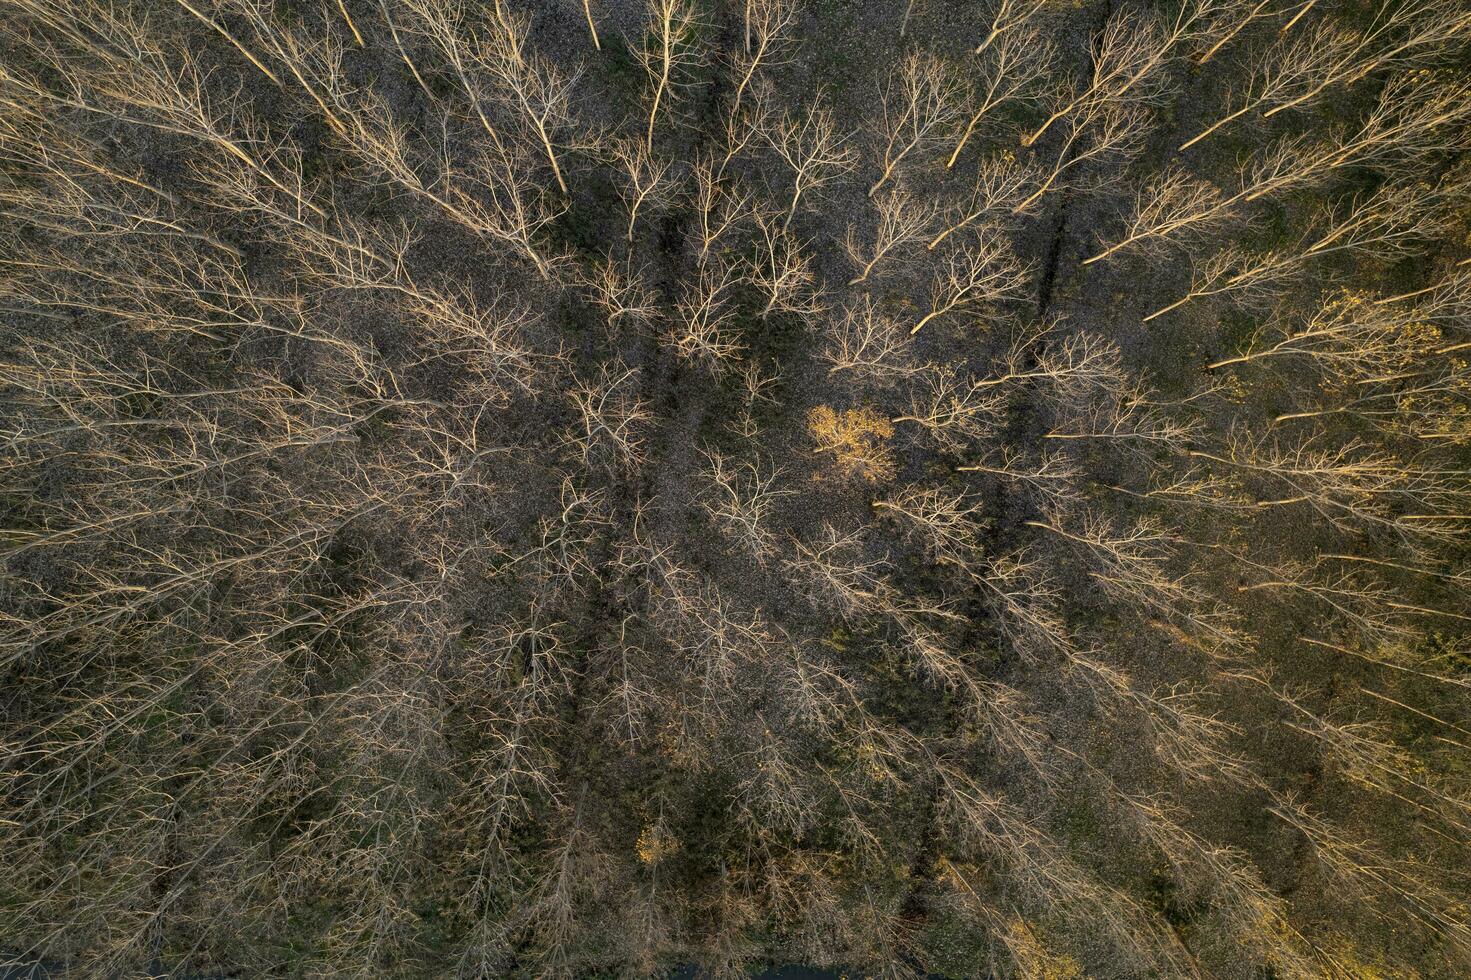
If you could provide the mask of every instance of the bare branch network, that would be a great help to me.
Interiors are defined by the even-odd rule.
[[[757,964],[790,963],[883,977],[1461,978],[1471,974],[1471,571],[1471,11],[1460,0],[992,0],[971,4],[773,0],[330,0],[0,0],[0,967],[68,976],[521,977],[745,976]]]

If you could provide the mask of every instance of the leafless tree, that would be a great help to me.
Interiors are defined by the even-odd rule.
[[[1402,331],[1403,321],[1394,308],[1371,302],[1362,295],[1350,293],[1330,298],[1306,323],[1299,326],[1280,320],[1270,323],[1264,335],[1278,334],[1276,341],[1254,343],[1251,349],[1240,355],[1215,361],[1206,366],[1209,370],[1283,357],[1303,357],[1321,370],[1346,379],[1353,379],[1398,373],[1414,364],[1416,352],[1403,344]]]
[[[770,527],[772,509],[782,497],[790,495],[793,491],[780,489],[776,485],[781,474],[779,469],[763,465],[758,461],[737,462],[713,451],[706,451],[704,455],[708,464],[707,477],[711,486],[711,496],[701,505],[706,513],[731,540],[756,560],[764,562],[780,553],[779,539]]]
[[[992,374],[974,381],[974,386],[983,389],[1005,385],[1012,386],[1031,384],[1046,392],[1047,397],[1061,403],[1069,403],[1099,391],[1116,391],[1124,386],[1126,377],[1118,347],[1096,334],[1087,331],[1065,332],[1060,322],[1044,320],[1016,331],[1004,354],[997,358]]]
[[[1128,248],[1147,247],[1154,251],[1165,241],[1184,233],[1195,234],[1238,218],[1246,202],[1273,189],[1309,181],[1323,171],[1313,162],[1321,159],[1324,149],[1300,139],[1288,137],[1274,144],[1254,162],[1244,175],[1240,187],[1232,193],[1216,192],[1204,181],[1183,172],[1168,172],[1135,199],[1135,216],[1129,220],[1126,234],[1107,248],[1084,260],[1090,264]]]
[[[1257,509],[1298,506],[1308,507],[1333,526],[1351,533],[1357,528],[1370,527],[1390,531],[1408,541],[1457,534],[1456,522],[1437,512],[1437,505],[1451,504],[1457,498],[1444,473],[1432,467],[1407,465],[1405,461],[1354,438],[1335,445],[1312,434],[1287,441],[1272,440],[1237,430],[1220,451],[1188,450],[1192,457],[1224,465],[1275,488],[1255,500]],[[1414,515],[1394,515],[1395,505],[1418,505]]]
[[[1035,143],[1051,126],[1077,112],[1097,112],[1103,105],[1124,106],[1151,103],[1159,98],[1159,74],[1180,47],[1199,37],[1206,26],[1206,16],[1221,4],[1218,0],[1196,0],[1180,6],[1172,22],[1156,23],[1150,16],[1130,10],[1121,11],[1108,22],[1097,44],[1091,77],[1086,85],[1063,101],[1039,127],[1021,141],[1025,147]]]
[[[611,260],[605,260],[595,264],[585,273],[583,285],[590,300],[603,311],[610,326],[630,325],[636,330],[654,322],[661,312],[644,273],[632,267],[631,262],[617,263]]]
[[[903,324],[879,310],[867,296],[855,305],[845,308],[839,317],[830,313],[826,322],[826,341],[821,356],[829,365],[829,374],[849,372],[860,378],[878,381],[907,377],[922,370],[909,359],[910,335]]]
[[[824,106],[820,98],[815,98],[804,110],[796,113],[788,112],[774,122],[766,135],[768,144],[789,171],[792,188],[790,202],[783,219],[782,230],[786,230],[803,200],[851,169],[855,161],[855,153],[836,130],[831,111]]]
[[[859,239],[854,226],[849,226],[845,243],[846,253],[859,272],[847,284],[853,286],[869,281],[876,267],[887,260],[901,258],[926,240],[938,224],[940,218],[939,205],[908,192],[902,185],[897,185],[875,199],[877,222],[871,243]]]
[[[1023,214],[1041,197],[1028,193],[1030,188],[1039,183],[1040,175],[1031,167],[1004,154],[996,157],[988,157],[980,163],[977,176],[970,199],[965,205],[947,212],[945,216],[946,228],[926,244],[931,251],[952,234],[986,219],[1001,220]]]
[[[799,590],[814,604],[832,609],[843,619],[856,620],[875,611],[892,600],[895,591],[883,576],[881,563],[865,558],[861,539],[857,534],[841,532],[826,524],[813,541],[793,542],[793,554],[783,561],[783,569],[798,585]]]
[[[1455,8],[1421,0],[1415,3],[1401,5],[1385,4],[1377,12],[1371,24],[1348,43],[1337,46],[1336,56],[1325,59],[1314,79],[1288,98],[1263,113],[1266,117],[1309,103],[1337,84],[1354,82],[1377,70],[1392,66],[1409,68],[1424,62],[1433,63],[1460,45],[1471,22],[1471,14]]]
[[[757,363],[747,363],[741,372],[741,406],[735,417],[726,426],[733,432],[745,439],[755,438],[760,430],[757,418],[758,408],[763,405],[775,405],[780,404],[773,391],[780,379],[780,375],[776,373],[765,373]]]
[[[816,317],[826,307],[817,286],[810,260],[802,245],[785,230],[785,222],[778,228],[776,216],[755,215],[759,236],[756,243],[758,251],[744,278],[759,291],[764,300],[760,315],[765,320],[773,311],[792,314],[805,319]]]
[[[568,189],[558,154],[559,145],[565,143],[570,135],[588,130],[587,123],[574,117],[571,107],[571,93],[578,79],[565,76],[551,63],[529,47],[529,19],[508,9],[507,5],[496,0],[494,7],[496,29],[491,31],[488,42],[477,46],[477,66],[482,66],[486,76],[497,81],[518,108],[547,158],[559,189],[567,195]],[[578,135],[580,141],[586,141],[586,136]]]
[[[1301,242],[1257,256],[1243,255],[1234,246],[1214,255],[1194,270],[1191,288],[1184,297],[1144,317],[1146,322],[1200,297],[1233,294],[1258,302],[1269,301],[1278,287],[1302,275],[1305,267],[1318,259],[1340,253],[1350,253],[1367,258],[1387,260],[1413,251],[1416,245],[1444,232],[1446,216],[1437,202],[1443,198],[1439,188],[1413,185],[1387,185],[1370,195],[1348,201],[1343,217],[1326,219]]]
[[[593,41],[595,50],[601,51],[602,47],[595,19],[592,12],[590,0],[583,0],[582,5],[585,19],[587,22],[590,34]]]
[[[1045,195],[1066,186],[1073,170],[1109,160],[1127,159],[1138,151],[1143,137],[1144,115],[1138,106],[1122,106],[1112,103],[1094,103],[1067,117],[1066,129],[1058,155],[1051,166],[1039,168],[1042,173],[1041,179],[1033,192],[1012,207],[1012,214],[1023,214]]]
[[[632,242],[639,210],[646,206],[657,207],[666,202],[670,195],[668,180],[670,165],[667,161],[657,160],[650,155],[645,144],[626,142],[615,143],[614,154],[619,163],[622,175],[626,176],[625,201],[630,215],[625,236],[627,241]]]
[[[742,113],[745,98],[762,71],[777,64],[783,49],[790,41],[790,34],[798,12],[797,6],[789,0],[744,0],[743,15],[743,45],[732,57],[732,73],[738,78],[732,98],[728,119],[733,121]]]
[[[948,130],[960,117],[963,88],[960,78],[950,65],[940,59],[924,53],[913,53],[899,63],[885,80],[879,99],[881,116],[875,121],[876,141],[881,147],[878,162],[879,177],[870,187],[868,193],[871,198],[892,178],[908,158],[922,157],[949,135]]]
[[[1108,248],[1084,260],[1085,265],[1100,261],[1119,251],[1136,244],[1148,248],[1157,248],[1180,232],[1200,233],[1230,216],[1230,203],[1215,186],[1182,170],[1170,170],[1139,192],[1124,235]]]
[[[978,551],[981,523],[977,516],[983,509],[962,491],[954,493],[940,489],[910,487],[893,496],[875,502],[874,507],[884,516],[890,517],[900,524],[906,534],[921,541],[927,555],[932,559],[959,565],[969,565]]]
[[[917,333],[931,320],[965,307],[993,305],[1015,297],[1028,281],[1027,273],[998,232],[988,232],[981,235],[975,244],[963,245],[949,255],[945,265],[932,284],[930,292],[929,311],[911,329],[911,334]]]
[[[924,387],[916,390],[907,414],[894,418],[895,423],[912,423],[919,426],[946,448],[957,451],[972,443],[980,442],[1000,424],[1006,407],[1005,394],[978,385],[953,368],[938,367],[927,371],[923,374]]]
[[[643,431],[654,418],[647,405],[631,388],[637,383],[641,373],[635,369],[611,367],[603,365],[595,378],[576,380],[568,395],[581,417],[580,431],[574,436],[576,446],[585,463],[602,453],[609,455],[622,467],[633,467],[642,460]]]
[[[697,280],[689,286],[676,307],[674,324],[670,333],[670,341],[680,356],[714,369],[726,367],[730,361],[738,359],[745,347],[733,336],[731,320],[736,315],[729,296],[740,279],[731,269],[702,266]]]
[[[1239,99],[1240,105],[1179,146],[1182,152],[1240,118],[1263,108],[1291,102],[1301,105],[1300,95],[1317,87],[1323,77],[1357,45],[1358,37],[1343,28],[1331,23],[1322,25],[1307,35],[1292,35],[1281,40],[1272,54],[1249,79]]]
[[[1305,6],[1309,6],[1317,0],[1288,0],[1284,3],[1279,0],[1242,0],[1224,5],[1214,16],[1208,32],[1211,44],[1195,58],[1196,64],[1204,64],[1229,43],[1258,21],[1294,12],[1294,5],[1300,12]],[[1284,34],[1296,20],[1295,16],[1282,30]]]
[[[987,34],[972,52],[977,55],[982,54],[1004,35],[1020,27],[1029,26],[1032,18],[1045,8],[1047,0],[999,0]]]
[[[1381,92],[1373,109],[1356,130],[1317,146],[1303,147],[1262,175],[1243,197],[1249,202],[1265,195],[1311,184],[1344,167],[1393,163],[1435,152],[1453,151],[1466,143],[1462,125],[1471,112],[1471,87],[1464,83],[1436,84],[1417,75],[1392,79]]]
[[[698,61],[699,55],[691,42],[699,24],[694,5],[688,0],[654,0],[650,7],[650,27],[644,45],[635,52],[654,88],[650,97],[644,149],[653,154],[653,134],[662,109],[666,111],[674,90],[686,82],[684,77]]]
[[[1056,55],[1042,24],[1031,19],[1045,1],[1018,3],[1004,0],[999,6],[988,38],[974,52],[983,58],[980,81],[976,84],[968,120],[946,163],[947,169],[953,168],[960,155],[986,119],[1012,103],[1024,104],[1041,97]]]

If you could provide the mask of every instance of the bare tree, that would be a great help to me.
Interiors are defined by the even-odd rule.
[[[1106,26],[1097,44],[1091,76],[1087,84],[1056,108],[1038,128],[1021,140],[1024,146],[1032,145],[1053,125],[1076,112],[1095,112],[1103,105],[1123,106],[1152,103],[1160,97],[1159,74],[1181,45],[1189,43],[1199,36],[1204,27],[1204,17],[1219,5],[1219,0],[1195,0],[1181,5],[1172,22],[1160,24],[1147,15],[1128,10],[1116,14]]]
[[[1317,146],[1305,147],[1293,154],[1289,165],[1279,163],[1256,181],[1243,197],[1249,202],[1268,194],[1311,184],[1344,167],[1395,163],[1436,152],[1453,151],[1466,143],[1462,125],[1471,113],[1471,86],[1464,83],[1438,84],[1415,75],[1393,79],[1383,88],[1373,109],[1356,130]]]
[[[976,55],[984,57],[968,121],[946,163],[947,169],[953,168],[961,153],[987,118],[992,117],[1002,108],[1014,103],[1025,104],[1041,96],[1055,58],[1053,46],[1045,36],[1043,24],[1030,19],[1046,0],[1019,2],[1004,0],[999,4],[989,37],[976,49]]]
[[[1317,87],[1325,74],[1332,72],[1333,66],[1341,62],[1358,43],[1358,36],[1335,24],[1325,24],[1306,35],[1293,35],[1280,41],[1270,57],[1264,59],[1261,67],[1249,78],[1240,97],[1240,105],[1179,146],[1179,151],[1185,150],[1238,119],[1267,107],[1293,102],[1300,105],[1306,102],[1298,96]]]
[[[700,506],[731,541],[758,561],[764,563],[781,553],[778,539],[771,527],[773,509],[782,497],[791,495],[792,491],[776,488],[781,469],[766,466],[759,461],[737,462],[708,449],[704,454],[708,467],[706,476],[711,486],[710,496]]]
[[[1348,201],[1343,217],[1324,219],[1303,241],[1257,256],[1246,256],[1233,247],[1211,257],[1194,271],[1190,291],[1182,298],[1144,317],[1146,322],[1202,296],[1237,294],[1259,303],[1270,300],[1276,288],[1303,274],[1305,267],[1316,260],[1342,252],[1383,261],[1412,252],[1419,243],[1444,232],[1446,215],[1441,209],[1442,189],[1417,185],[1386,185],[1371,195]]]
[[[1126,375],[1117,346],[1096,334],[1087,331],[1064,332],[1061,322],[1044,320],[1016,331],[1004,354],[996,358],[993,373],[973,381],[977,389],[1030,384],[1045,392],[1047,397],[1061,404],[1069,403],[1099,391],[1116,391],[1124,386]]]
[[[982,508],[962,491],[953,493],[935,488],[910,487],[891,497],[877,501],[873,505],[881,514],[892,518],[901,525],[905,534],[920,540],[929,558],[962,566],[971,564],[979,549],[980,521],[977,517]]]
[[[940,220],[939,206],[907,191],[903,186],[897,184],[886,193],[876,198],[877,221],[872,242],[859,241],[854,226],[849,226],[844,244],[848,256],[859,271],[847,284],[854,286],[868,281],[877,266],[889,259],[897,259],[926,241]]]
[[[858,534],[842,532],[826,523],[813,541],[793,541],[793,554],[782,562],[783,570],[797,585],[800,592],[814,605],[832,609],[840,618],[852,621],[871,614],[892,600],[895,588],[885,579],[880,561],[865,558],[862,540]]]
[[[956,472],[977,472],[1018,484],[1036,495],[1039,500],[1059,505],[1069,503],[1077,497],[1077,482],[1083,472],[1070,455],[1060,451],[1039,453],[1034,459],[1028,454],[1008,447],[956,468]]]
[[[1333,526],[1350,533],[1363,526],[1391,531],[1407,540],[1457,534],[1454,520],[1447,520],[1437,509],[1455,501],[1455,493],[1442,471],[1412,464],[1354,438],[1334,446],[1313,436],[1281,442],[1237,430],[1220,452],[1191,449],[1190,456],[1234,468],[1237,472],[1261,480],[1278,490],[1261,495],[1254,504],[1259,509],[1306,505]],[[1394,516],[1393,507],[1406,504],[1418,505],[1415,515]]]
[[[477,65],[482,66],[488,77],[495,79],[518,108],[547,158],[559,189],[567,195],[568,189],[557,149],[572,134],[589,129],[587,122],[574,117],[569,99],[578,79],[565,76],[549,61],[540,56],[528,46],[530,19],[510,11],[500,0],[494,0],[495,28],[491,31],[488,43],[477,45]],[[578,137],[581,146],[588,142],[586,135]]]
[[[757,257],[751,262],[745,278],[766,299],[759,313],[764,320],[774,311],[792,314],[806,319],[818,316],[826,305],[817,288],[809,257],[804,253],[802,244],[785,231],[785,221],[779,229],[776,217],[764,215],[758,212],[755,217],[759,232]]]
[[[1017,28],[1030,25],[1031,19],[1045,7],[1048,0],[999,0],[987,34],[972,52],[977,55],[982,54],[1005,34],[1013,31]]]
[[[1167,567],[1173,548],[1172,536],[1151,519],[1144,519],[1122,525],[1116,524],[1085,508],[1073,524],[1057,514],[1043,520],[1027,521],[1027,526],[1044,530],[1070,546],[1080,548],[1088,557],[1088,574],[1106,594],[1154,610],[1161,615],[1201,624],[1207,621],[1194,610],[1207,601],[1204,595],[1184,580],[1171,574]],[[1137,700],[1137,694],[1127,683],[1116,685],[1126,690],[1131,698]],[[1185,752],[1182,757],[1189,759],[1193,753]]]
[[[1303,272],[1299,254],[1290,249],[1259,254],[1251,254],[1236,246],[1229,246],[1212,254],[1202,261],[1192,262],[1192,279],[1188,291],[1180,298],[1147,314],[1142,322],[1152,321],[1203,297],[1230,294],[1241,304],[1252,308],[1269,307],[1284,287],[1300,277]]]
[[[1303,357],[1320,370],[1347,379],[1352,379],[1398,373],[1414,364],[1415,349],[1404,346],[1401,329],[1403,321],[1394,308],[1370,302],[1364,295],[1348,293],[1330,298],[1307,322],[1299,327],[1280,319],[1269,323],[1263,335],[1278,334],[1276,341],[1260,342],[1255,338],[1250,350],[1237,356],[1218,360],[1207,365],[1208,370],[1284,357]]]
[[[970,200],[964,205],[946,212],[946,228],[927,243],[927,248],[931,251],[952,234],[985,219],[1004,219],[1025,213],[1041,196],[1028,194],[1029,188],[1038,183],[1040,175],[1029,165],[1020,163],[1007,154],[985,158],[980,164]]]
[[[706,259],[715,243],[732,234],[754,218],[751,193],[736,190],[732,181],[723,180],[713,162],[703,159],[695,165],[692,177],[694,185],[693,202],[697,221],[701,260]]]
[[[583,284],[592,302],[602,309],[610,326],[631,325],[636,329],[648,326],[660,315],[660,308],[644,274],[633,268],[630,260],[620,264],[608,259],[595,264],[585,272]]]
[[[1200,233],[1231,216],[1230,203],[1215,186],[1182,170],[1168,170],[1160,178],[1142,188],[1138,195],[1124,235],[1108,248],[1084,260],[1085,265],[1100,261],[1119,251],[1137,243],[1143,247],[1158,248],[1168,239],[1184,231]]]
[[[788,169],[792,185],[791,199],[783,220],[782,231],[786,230],[802,202],[805,195],[809,196],[852,169],[856,155],[835,128],[835,124],[830,110],[823,106],[820,98],[815,98],[803,111],[796,113],[787,112],[774,122],[766,135],[767,142]]]
[[[583,0],[582,5],[585,19],[588,25],[589,31],[594,44],[595,50],[601,51],[602,47],[595,20],[592,12],[590,0]]]
[[[625,238],[631,243],[639,211],[646,206],[657,207],[669,200],[670,192],[667,179],[671,164],[651,157],[645,144],[626,141],[615,143],[614,153],[626,182],[624,191],[629,217]]]
[[[622,467],[632,468],[642,461],[643,432],[654,417],[645,401],[633,390],[640,378],[640,372],[633,368],[620,368],[602,365],[596,378],[577,379],[568,394],[581,418],[580,431],[572,438],[584,462],[589,462],[602,453],[608,455]]]
[[[945,266],[933,282],[930,292],[929,311],[911,329],[911,334],[916,333],[932,320],[961,308],[993,305],[1012,298],[1028,283],[1028,275],[1001,236],[994,232],[984,232],[975,244],[962,246],[948,256]]]
[[[1308,181],[1322,171],[1313,164],[1325,151],[1320,147],[1297,138],[1286,138],[1274,144],[1258,158],[1244,175],[1240,188],[1229,195],[1213,191],[1208,183],[1182,172],[1168,172],[1135,199],[1135,216],[1129,220],[1126,234],[1107,248],[1084,260],[1090,264],[1130,247],[1157,248],[1166,240],[1184,233],[1194,233],[1235,219],[1247,201],[1270,189]]]
[[[1374,71],[1391,66],[1410,68],[1421,62],[1432,63],[1460,45],[1467,29],[1471,27],[1471,13],[1424,0],[1415,3],[1382,5],[1368,28],[1354,37],[1351,43],[1340,47],[1333,58],[1328,59],[1311,83],[1304,85],[1302,90],[1264,112],[1265,117],[1310,103],[1336,84],[1356,82]]]
[[[938,367],[924,372],[925,386],[914,393],[908,413],[894,418],[895,423],[909,422],[920,426],[943,447],[957,452],[969,444],[982,441],[1001,423],[1006,406],[1006,396],[977,384],[952,368]]]
[[[1138,151],[1143,137],[1144,118],[1140,107],[1099,102],[1090,104],[1075,114],[1068,114],[1066,129],[1058,155],[1050,168],[1045,168],[1040,182],[1032,193],[1013,206],[1012,214],[1022,214],[1045,195],[1067,185],[1068,175],[1076,169],[1107,160],[1127,159]]]
[[[1226,4],[1213,18],[1208,33],[1212,39],[1209,47],[1194,58],[1197,64],[1204,64],[1245,30],[1260,20],[1280,16],[1292,10],[1294,2],[1299,9],[1304,6],[1303,0],[1249,0]],[[1297,19],[1293,18],[1292,22],[1282,28],[1284,34]],[[1308,6],[1317,0],[1308,0]]]
[[[744,348],[733,336],[731,320],[736,316],[729,297],[740,278],[730,270],[702,266],[697,280],[689,286],[676,307],[674,324],[669,335],[670,341],[680,356],[713,369],[726,367],[730,361],[739,359]]]
[[[685,83],[683,77],[697,63],[699,56],[692,43],[698,23],[695,7],[689,0],[653,0],[650,7],[651,24],[645,43],[636,53],[653,86],[649,104],[645,141],[645,150],[652,155],[654,131],[662,110],[666,110],[674,89]]]
[[[755,438],[760,430],[757,418],[758,408],[763,405],[775,406],[779,403],[773,391],[780,380],[780,375],[776,373],[766,374],[757,363],[747,363],[741,372],[741,406],[737,414],[727,425],[730,430],[745,439]]]
[[[743,13],[743,44],[732,57],[732,71],[738,78],[732,98],[728,120],[735,120],[742,111],[745,97],[764,68],[775,66],[783,48],[790,42],[790,33],[798,12],[797,6],[789,0],[744,0]]]
[[[875,123],[876,141],[881,147],[878,163],[879,177],[868,189],[871,198],[892,178],[907,159],[922,157],[949,135],[947,131],[960,117],[963,88],[959,77],[950,65],[935,56],[917,52],[907,57],[894,68],[885,80],[879,96],[880,116]]]
[[[840,316],[829,316],[826,321],[826,341],[821,356],[829,365],[829,375],[848,371],[859,378],[877,381],[903,378],[922,370],[909,361],[910,334],[900,322],[877,309],[870,298],[865,296],[854,306],[845,308]]]

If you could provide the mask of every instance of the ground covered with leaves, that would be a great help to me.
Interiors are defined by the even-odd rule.
[[[896,976],[1452,978],[1471,973],[1471,601],[1465,560],[1471,519],[1470,11],[1456,0],[882,0],[331,0],[0,0],[0,957],[95,976],[133,975],[150,965],[241,976],[506,977],[659,975],[681,963],[721,977],[778,961]]]

